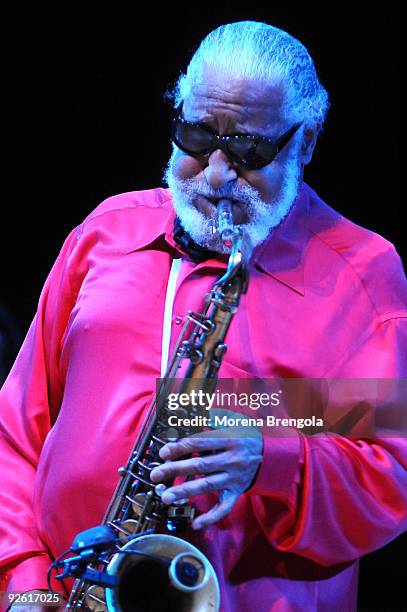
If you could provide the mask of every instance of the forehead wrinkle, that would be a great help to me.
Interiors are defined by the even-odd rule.
[[[231,113],[231,119],[233,119],[238,123],[242,123],[248,120],[250,116],[250,109],[235,97],[230,96],[228,101],[226,94],[218,95],[209,93],[201,94],[194,92],[191,96],[184,101],[184,108],[187,107],[193,115],[199,114],[201,119],[212,118],[215,113]]]
[[[183,107],[187,114],[187,119],[191,121],[205,121],[214,128],[219,128],[222,124],[222,133],[226,130],[230,132],[254,133],[271,137],[276,136],[280,133],[283,120],[281,105],[282,101],[281,91],[276,88],[262,88],[260,83],[234,80],[226,85],[230,87],[225,87],[217,82],[199,83],[185,100]]]

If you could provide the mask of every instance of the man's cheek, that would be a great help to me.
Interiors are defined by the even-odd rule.
[[[276,169],[273,169],[273,171],[270,171],[267,176],[263,176],[260,180],[257,180],[255,184],[251,185],[257,189],[263,201],[272,204],[281,196],[282,188],[282,173]]]
[[[173,173],[174,177],[178,179],[183,180],[191,178],[195,178],[202,170],[202,165],[197,159],[186,154],[180,151],[178,151],[174,159],[173,164]]]

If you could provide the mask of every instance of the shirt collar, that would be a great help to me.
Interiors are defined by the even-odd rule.
[[[304,296],[304,272],[303,263],[306,246],[310,236],[307,221],[309,214],[309,188],[304,182],[289,213],[279,226],[273,230],[268,238],[256,248],[253,257],[253,265],[258,267],[264,272],[298,293]],[[182,250],[173,238],[173,231],[175,215],[169,190],[166,190],[169,198],[164,198],[160,207],[149,209],[147,223],[143,224],[143,232],[137,241],[137,245],[127,252],[139,250],[153,243],[158,239],[163,237],[168,245],[182,256]],[[198,268],[206,266],[224,268],[226,262],[219,260],[212,259],[197,265]]]
[[[253,262],[266,273],[301,295],[305,295],[304,280],[304,257],[307,244],[310,238],[310,232],[308,228],[309,206],[309,188],[304,182],[289,213],[279,226],[273,230],[268,238],[254,251]]]
[[[159,206],[147,207],[143,210],[143,222],[137,225],[134,229],[134,241],[132,247],[125,252],[129,253],[143,249],[151,245],[161,238],[164,238],[167,243],[176,250],[180,250],[173,238],[173,231],[175,216],[175,212],[172,203],[172,199],[169,190],[164,190],[167,192],[167,196],[158,200]]]

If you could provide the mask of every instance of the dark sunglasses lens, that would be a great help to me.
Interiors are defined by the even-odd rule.
[[[228,148],[230,152],[241,164],[250,169],[257,169],[269,164],[274,158],[276,154],[276,149],[274,145],[265,141],[260,141],[254,142],[253,139],[237,138],[228,141]]]
[[[213,137],[210,133],[198,126],[190,125],[180,122],[175,122],[174,126],[173,137],[176,144],[182,149],[193,154],[203,154],[208,153],[211,149]]]

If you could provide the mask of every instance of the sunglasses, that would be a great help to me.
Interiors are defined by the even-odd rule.
[[[190,122],[181,117],[181,110],[179,110],[172,123],[172,140],[179,149],[192,156],[210,155],[215,149],[220,149],[230,157],[233,161],[247,169],[252,170],[259,169],[271,163],[279,152],[283,149],[301,125],[301,122],[294,125],[279,138],[276,141],[264,136],[245,134],[219,135],[208,126],[197,123]]]

